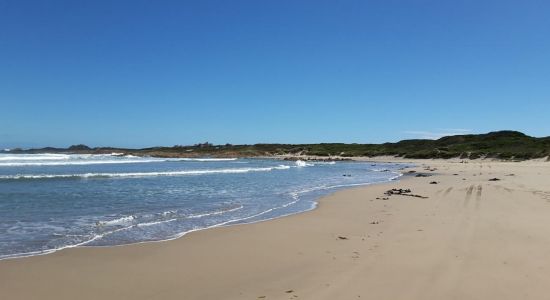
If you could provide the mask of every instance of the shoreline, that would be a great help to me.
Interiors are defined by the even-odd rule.
[[[269,221],[196,231],[171,241],[100,248],[86,247],[67,249],[46,255],[0,261],[0,288],[8,299],[98,299],[290,299],[355,299],[359,297],[390,299],[519,299],[539,299],[545,295],[550,271],[550,255],[546,250],[550,240],[547,235],[550,192],[546,186],[546,180],[550,174],[550,164],[535,161],[517,163],[484,161],[464,163],[424,160],[411,169],[418,172],[431,173],[429,177],[402,176],[399,181],[344,189],[320,198],[316,209]],[[411,193],[429,197],[424,199],[402,195],[384,195],[391,188],[412,189]]]
[[[12,256],[0,257],[0,261],[33,258],[31,257],[50,255],[62,251],[81,248],[101,248],[120,247],[138,245],[153,243],[158,243],[167,242],[183,238],[189,234],[200,231],[233,226],[253,224],[275,220],[309,212],[317,209],[322,199],[343,190],[382,184],[393,182],[407,175],[407,174],[400,172],[386,181],[363,183],[359,183],[347,185],[326,187],[325,190],[330,191],[326,194],[318,197],[313,201],[312,207],[306,210],[294,212],[270,218],[249,222],[238,223],[241,221],[255,217],[251,216],[242,219],[225,221],[219,224],[212,225],[207,227],[194,229],[179,233],[175,236],[164,239],[157,240],[141,241],[125,244],[98,246],[85,246],[92,241],[91,240],[77,244],[65,246],[61,248],[48,250],[43,252],[32,252],[27,255],[27,253],[20,254],[16,254]],[[402,167],[400,171],[407,169],[407,167]]]

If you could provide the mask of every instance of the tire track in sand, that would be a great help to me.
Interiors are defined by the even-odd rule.
[[[469,186],[466,192],[466,196],[464,201],[463,204],[464,207],[467,207],[472,196],[473,191],[475,186],[474,185],[470,185],[472,186]]]
[[[476,209],[480,209],[479,208],[481,202],[482,192],[482,185],[480,185],[482,184],[478,185],[476,193]]]

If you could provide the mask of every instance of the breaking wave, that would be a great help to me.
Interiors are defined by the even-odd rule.
[[[141,157],[114,152],[110,154],[30,154],[0,155],[0,167],[14,167],[37,166],[53,166],[90,165],[113,164],[129,164],[140,163],[163,162],[215,162],[234,161],[238,158],[163,158]]]
[[[299,160],[298,159],[295,163],[297,167],[301,167],[314,166],[314,164],[305,162],[306,161]]]
[[[291,166],[282,165],[274,167],[252,168],[213,169],[199,170],[169,171],[157,172],[141,172],[119,173],[92,173],[70,174],[28,174],[6,175],[0,175],[0,180],[21,180],[25,179],[29,180],[36,179],[75,179],[98,178],[121,178],[144,177],[171,176],[197,175],[216,174],[248,173],[249,172],[266,172],[276,170],[282,170],[289,169]]]
[[[234,161],[238,159],[236,158],[177,158],[179,159],[175,159],[175,161],[189,161],[206,162],[211,162],[230,161]]]
[[[117,160],[80,160],[58,161],[36,162],[0,162],[0,167],[5,166],[11,166],[9,167],[18,166],[52,166],[75,165],[85,165],[108,164],[121,164],[144,163],[157,162],[161,162],[164,160],[152,159],[128,160],[119,159]]]

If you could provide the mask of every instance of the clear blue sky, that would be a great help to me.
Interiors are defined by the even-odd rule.
[[[536,136],[550,136],[550,1],[478,1],[394,1],[390,0],[368,1],[224,1],[10,1],[0,0],[0,147],[63,146],[80,143],[96,146],[108,145],[134,147],[185,144],[207,141],[216,143],[301,142],[381,142],[418,137],[436,137],[441,134],[512,129]]]

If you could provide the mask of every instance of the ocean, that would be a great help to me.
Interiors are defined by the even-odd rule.
[[[398,178],[403,164],[359,162],[312,162],[263,159],[225,159],[213,158],[177,159],[125,156],[116,153],[103,155],[61,154],[0,154],[0,259],[50,253],[60,249],[79,246],[108,246],[174,239],[192,231],[221,226],[262,221],[314,209],[319,197],[346,187],[391,181]]]

